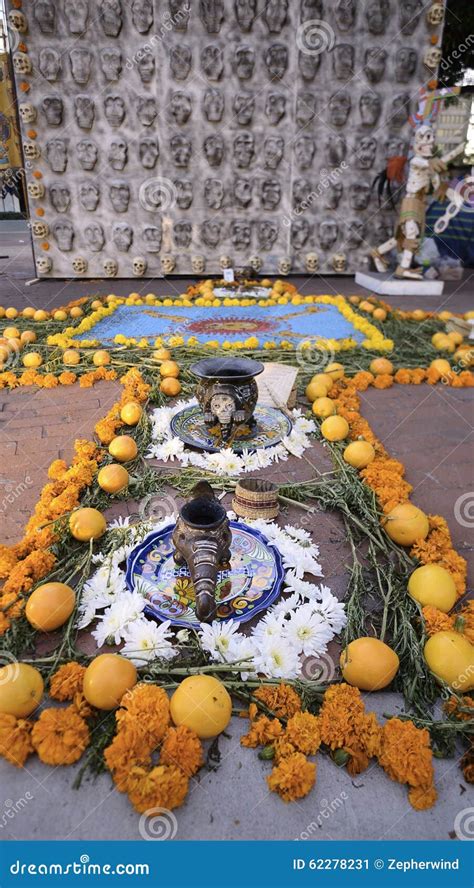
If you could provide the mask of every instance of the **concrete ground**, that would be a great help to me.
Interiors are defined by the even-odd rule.
[[[167,836],[182,839],[455,839],[455,822],[473,804],[456,759],[434,761],[439,800],[432,811],[416,813],[407,802],[406,788],[390,781],[376,764],[354,780],[325,757],[319,755],[317,785],[304,801],[287,805],[267,790],[265,779],[271,766],[259,760],[255,751],[240,747],[239,736],[246,731],[247,722],[233,718],[227,736],[220,738],[221,763],[217,771],[202,770],[193,781],[186,803],[168,818]],[[405,463],[415,502],[426,511],[443,515],[449,523],[455,547],[472,563],[472,525],[457,521],[459,496],[474,489],[472,462],[473,409],[470,391],[421,386],[396,386],[383,392],[372,389],[362,395],[363,413],[391,453]],[[2,542],[11,544],[17,540],[45,481],[48,464],[57,457],[70,458],[75,438],[91,436],[94,424],[114,402],[119,385],[103,382],[92,389],[20,390],[0,393],[0,509],[2,513]],[[125,797],[116,791],[108,775],[84,783],[78,792],[71,788],[79,766],[51,769],[33,757],[21,771],[0,760],[0,839],[138,839],[150,833],[150,821],[142,822]],[[113,288],[110,282],[44,282],[27,288],[24,281],[33,275],[31,252],[23,226],[10,222],[0,225],[0,255],[10,254],[8,260],[0,260],[0,304],[22,307],[28,304],[50,308],[87,293],[108,293]],[[325,582],[342,597],[348,579],[344,568],[349,555],[338,515],[321,513],[312,519],[311,529],[319,544]],[[397,300],[404,307],[447,308],[460,312],[473,307],[473,274],[467,271],[463,282],[450,283],[440,300]],[[187,281],[114,281],[113,292],[181,292]],[[293,279],[306,292],[361,292],[351,278]],[[375,694],[365,704],[381,715],[402,711],[402,699],[396,694]],[[269,474],[277,481],[302,479],[310,469],[299,461],[291,460],[281,466],[274,466]],[[328,460],[321,445],[315,444],[308,458],[324,472]],[[291,510],[281,518],[297,525],[307,517],[302,511]],[[334,661],[338,658],[336,648],[329,653]],[[134,503],[126,504],[133,513]]]

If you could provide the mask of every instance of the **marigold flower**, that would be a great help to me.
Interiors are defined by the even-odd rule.
[[[287,738],[285,733],[275,739],[273,746],[274,752],[274,762],[277,764],[283,759],[297,752],[297,750]]]
[[[319,722],[318,718],[308,712],[298,712],[288,721],[285,733],[286,738],[298,751],[308,755],[314,755],[319,748],[321,741]]]
[[[316,776],[316,764],[308,761],[302,753],[298,752],[282,759],[267,778],[267,782],[270,790],[278,793],[285,802],[290,802],[306,796],[315,784]]]
[[[73,699],[78,692],[82,692],[84,676],[87,668],[73,661],[72,662],[62,665],[51,678],[49,694],[52,698],[62,702]]]
[[[444,703],[443,708],[448,715],[460,721],[469,721],[474,718],[474,698],[467,695],[465,695],[460,698],[452,696]]]
[[[31,739],[31,732],[34,724],[24,719],[17,719],[14,715],[6,713],[0,713],[0,755],[17,767],[23,767],[28,755],[33,751],[33,747]]]
[[[105,750],[104,755],[104,759],[109,770],[111,771],[114,782],[119,792],[124,792],[128,791],[129,781],[131,772],[134,767],[147,768],[151,765],[151,755],[139,742],[135,743],[132,741],[126,731],[119,731],[114,738],[112,742]]]
[[[65,709],[50,708],[43,711],[32,729],[32,744],[40,759],[46,764],[55,766],[72,764],[78,760],[91,741],[87,724],[77,713],[71,705]]]
[[[289,685],[282,683],[278,685],[263,685],[254,692],[254,697],[264,704],[277,718],[290,718],[297,712],[301,710],[301,699],[295,690]]]
[[[264,746],[272,742],[283,733],[283,728],[281,722],[277,719],[270,719],[266,716],[261,716],[252,722],[249,733],[241,737],[240,742],[242,746],[246,747],[255,748],[258,746]]]
[[[170,722],[169,701],[165,691],[161,688],[153,684],[140,683],[125,694],[115,716],[119,731],[126,730],[128,736],[141,741],[150,752],[160,743],[164,736]]]
[[[182,725],[176,728],[172,727],[167,730],[160,753],[160,764],[167,765],[174,765],[182,770],[188,777],[192,777],[204,763],[203,751],[201,742],[196,733],[184,725]]]
[[[431,636],[441,631],[454,629],[454,617],[444,613],[433,606],[428,606],[422,607],[422,613],[425,623],[425,631],[428,636]]]
[[[385,389],[391,387],[393,384],[393,378],[391,374],[379,374],[374,378],[373,386],[378,389]]]
[[[355,748],[359,747],[357,730],[361,727],[365,714],[364,704],[358,689],[343,683],[339,685],[333,685],[326,691],[319,715],[319,722],[322,742],[334,750],[341,748]]]
[[[471,745],[461,759],[460,765],[465,779],[470,784],[474,783],[474,746],[471,742]]]
[[[432,785],[434,775],[429,733],[426,729],[419,729],[410,721],[402,721],[396,718],[392,718],[383,726],[381,738],[381,747],[378,757],[379,763],[391,779],[402,783],[406,783],[413,787],[423,787],[427,788]]]
[[[143,772],[137,780],[135,773],[134,785],[129,791],[128,796],[130,801],[139,813],[143,813],[155,807],[171,810],[183,804],[188,790],[188,778],[180,769],[173,765],[157,765],[148,772]]]
[[[435,786],[431,785],[427,787],[411,787],[408,793],[408,798],[410,803],[415,810],[426,810],[432,807],[436,802],[438,795]]]

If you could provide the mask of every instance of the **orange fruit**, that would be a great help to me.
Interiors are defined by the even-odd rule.
[[[37,337],[35,332],[30,330],[26,330],[21,333],[20,339],[20,343],[21,342],[25,344],[30,344],[36,341]]]
[[[102,303],[98,298],[91,303],[91,308],[94,310],[99,310],[101,307],[102,309]]]
[[[383,521],[383,525],[389,537],[395,542],[400,545],[407,546],[412,546],[418,539],[425,539],[429,531],[429,522],[425,513],[417,507],[408,502],[397,505],[388,513]]]
[[[36,310],[33,317],[35,321],[40,322],[47,320],[50,314],[46,311],[41,309],[37,309],[39,310]]]
[[[367,300],[363,300],[359,305],[360,309],[366,312],[371,313],[374,311],[374,306]]]
[[[319,381],[311,381],[306,388],[305,391],[306,396],[310,402],[314,402],[316,400],[327,396],[328,389],[327,385],[323,382]]]
[[[355,305],[359,304],[361,300],[359,296],[354,295],[349,297],[349,301],[350,303]]]
[[[380,357],[372,360],[370,364],[370,370],[374,375],[385,374],[393,374],[394,370],[394,367],[391,361],[386,358]]]
[[[134,687],[137,681],[137,671],[131,661],[117,654],[102,654],[93,659],[87,668],[84,675],[83,692],[88,703],[98,709],[105,710],[111,710],[118,707],[122,698],[127,691]]]
[[[345,449],[343,455],[344,460],[353,467],[357,469],[362,469],[369,465],[375,457],[375,451],[373,447],[368,441],[358,440],[350,443]]]
[[[20,330],[16,327],[12,326],[10,327],[6,327],[3,332],[3,337],[6,339],[20,339]]]
[[[455,346],[458,346],[462,344],[464,339],[463,335],[459,332],[455,331],[452,331],[447,334],[448,337]]]
[[[153,360],[160,361],[168,361],[171,357],[171,352],[165,348],[161,348],[154,351],[152,355]]]
[[[25,611],[25,615],[29,623],[36,629],[43,632],[53,631],[63,625],[73,613],[75,605],[75,592],[70,586],[59,582],[50,582],[36,588],[27,600]]]
[[[63,321],[67,320],[67,315],[66,311],[62,310],[55,310],[53,314],[53,319],[57,321]]]
[[[161,381],[160,386],[160,391],[169,397],[174,397],[178,395],[181,391],[181,385],[178,379],[171,377],[166,377]]]
[[[330,376],[330,377],[333,382],[341,379],[344,375],[344,366],[340,363],[336,362],[332,362],[325,367],[324,373]]]
[[[399,665],[398,655],[388,645],[376,638],[370,637],[361,637],[349,643],[341,655],[340,662],[343,678],[349,684],[362,690],[371,691],[377,691],[389,685],[398,671]]]
[[[13,307],[8,307],[5,312],[5,316],[9,319],[14,319],[19,316],[18,315],[19,313],[17,309]]]
[[[446,321],[453,317],[453,313],[447,310],[442,310],[444,311],[440,312],[438,316],[440,320]]]
[[[30,352],[25,354],[22,360],[23,366],[26,368],[36,368],[40,367],[43,362],[43,359],[40,353],[36,352]]]
[[[69,313],[71,318],[78,318],[80,317],[84,314],[83,309],[78,306],[75,306],[70,309]]]
[[[135,441],[131,436],[125,435],[119,435],[112,440],[109,446],[109,452],[112,457],[120,462],[127,462],[136,458],[138,451],[137,445]]]
[[[429,668],[436,677],[450,686],[459,693],[464,693],[474,689],[474,647],[466,637],[455,631],[449,630],[442,630],[429,638],[424,648],[424,657]]]
[[[176,362],[171,360],[165,360],[160,367],[160,375],[163,377],[172,377],[177,378],[180,372],[180,368]]]
[[[312,405],[312,412],[320,418],[324,419],[332,415],[336,414],[336,407],[333,400],[325,396],[316,398]]]
[[[43,696],[44,684],[41,674],[36,668],[24,663],[11,663],[0,669],[0,713],[12,714],[17,718],[27,718],[39,705]]]
[[[106,492],[110,494],[118,493],[128,487],[129,481],[129,474],[125,468],[121,465],[112,463],[100,469],[98,473],[97,480],[100,487]]]
[[[387,316],[387,312],[383,309],[379,307],[380,308],[375,308],[373,312],[373,316],[376,320],[383,321],[385,320]]]
[[[207,739],[217,736],[228,726],[232,712],[232,703],[230,695],[224,685],[217,679],[208,675],[195,675],[184,679],[177,688],[170,700],[170,708],[171,718],[176,726],[184,725],[194,731],[200,739]]]
[[[73,511],[69,519],[69,526],[71,534],[75,539],[83,542],[98,539],[105,533],[107,525],[104,517],[101,512],[93,508],[85,507]]]
[[[417,309],[412,312],[412,317],[414,320],[421,321],[425,319],[426,319],[426,312],[420,309]]]
[[[118,297],[114,294],[109,294],[106,298],[106,303],[109,304],[116,302],[117,298]]]
[[[111,360],[110,353],[106,350],[99,350],[94,353],[93,357],[93,361],[94,365],[98,367],[103,366],[109,364]]]
[[[140,405],[136,402],[131,401],[124,405],[121,410],[120,416],[122,420],[126,425],[135,426],[139,421],[142,415],[142,409]]]
[[[331,388],[335,380],[327,373],[317,373],[311,378],[310,382],[318,382],[323,383],[326,387],[328,392]]]
[[[347,436],[349,432],[349,426],[345,418],[337,415],[333,416],[330,416],[323,421],[321,425],[321,433],[326,440],[333,442],[344,440]]]
[[[63,354],[63,363],[68,366],[74,366],[80,363],[81,357],[79,351],[74,349],[66,349]]]
[[[443,375],[447,374],[451,372],[451,366],[448,360],[444,359],[435,359],[430,363],[430,368],[435,369],[439,374]]]
[[[412,571],[408,583],[408,593],[423,606],[435,607],[444,613],[448,613],[454,605],[457,599],[456,585],[452,576],[445,568],[436,564],[426,564]]]
[[[32,319],[34,318],[35,310],[33,307],[27,307],[23,309],[21,313],[23,317],[28,319]]]

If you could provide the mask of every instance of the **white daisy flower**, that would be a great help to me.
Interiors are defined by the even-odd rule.
[[[285,624],[284,636],[295,649],[306,656],[312,656],[326,652],[327,644],[333,637],[333,631],[326,621],[318,614],[314,612],[312,605],[302,605],[291,614],[289,619]]]
[[[287,679],[296,678],[299,673],[300,669],[299,657],[295,649],[290,646],[286,640],[279,637],[273,637],[268,639],[260,646],[256,650],[254,658],[255,671],[263,674],[267,677],[280,678]]]
[[[160,624],[142,617],[129,624],[123,632],[124,645],[120,653],[129,658],[135,665],[139,666],[156,659],[171,659],[177,656],[178,651],[174,648],[171,641],[172,635],[169,630],[170,620]]]
[[[137,593],[126,592],[121,594],[114,602],[104,613],[96,628],[91,633],[96,640],[98,648],[103,646],[107,640],[111,640],[114,644],[119,644],[128,625],[137,619],[143,610],[145,605],[145,601],[141,595]]]
[[[234,649],[236,640],[234,636],[237,632],[237,625],[232,622],[221,622],[215,621],[211,624],[201,624],[200,633],[200,639],[202,648],[210,654],[213,660],[220,662],[231,662],[235,660]]]
[[[118,516],[109,523],[108,524],[108,529],[110,530],[120,528],[118,529],[128,528],[130,524],[130,516]]]
[[[283,617],[269,610],[254,629],[252,635],[261,644],[265,639],[273,637],[279,637],[282,635],[283,625]]]

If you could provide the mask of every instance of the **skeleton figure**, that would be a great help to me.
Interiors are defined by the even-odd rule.
[[[137,102],[137,117],[140,123],[144,126],[152,126],[157,116],[158,112],[155,99],[150,97],[138,97]]]
[[[347,143],[344,136],[330,137],[326,144],[326,155],[328,164],[333,167],[339,166],[344,161],[347,154]]]
[[[288,0],[266,0],[263,17],[270,33],[280,33],[285,23],[286,23],[288,7]]]
[[[57,80],[61,69],[61,56],[57,51],[48,47],[45,47],[40,50],[39,54],[38,65],[40,72],[45,79],[52,82]]]
[[[257,0],[234,0],[234,11],[235,17],[242,31],[246,32],[250,32],[257,13]]]
[[[239,250],[243,250],[249,247],[251,239],[251,227],[250,223],[244,220],[234,220],[231,226],[231,240],[234,247]]]
[[[74,102],[74,109],[76,122],[79,127],[85,129],[91,129],[93,125],[95,116],[95,103],[91,97],[84,95],[76,95]]]
[[[291,242],[294,249],[300,251],[305,245],[311,232],[311,227],[309,221],[303,218],[297,218],[292,222],[291,229]]]
[[[199,14],[204,26],[209,33],[215,34],[219,33],[224,17],[224,4],[223,0],[199,0]]]
[[[191,257],[191,262],[192,270],[194,274],[203,274],[205,271],[205,258],[200,254]]]
[[[259,249],[263,252],[267,252],[271,250],[278,236],[278,227],[275,222],[267,221],[266,220],[257,222],[256,231]]]
[[[148,33],[153,23],[154,18],[153,11],[153,5],[152,0],[133,0],[131,7],[132,13],[132,21],[134,26],[139,33],[142,34]]]
[[[101,0],[99,7],[99,19],[103,30],[106,36],[113,37],[117,37],[121,30],[123,22],[122,15],[122,7],[121,0]]]
[[[89,249],[93,252],[99,252],[103,249],[105,242],[104,230],[100,224],[96,222],[92,222],[86,226],[84,230],[84,237]]]
[[[222,118],[224,111],[224,96],[222,92],[215,88],[208,88],[204,94],[203,102],[202,106],[204,115],[209,122],[219,122]]]
[[[130,198],[130,190],[129,186],[125,181],[119,180],[111,180],[109,188],[109,198],[113,209],[118,213],[125,213],[128,209]]]
[[[283,137],[271,136],[265,140],[263,148],[263,156],[264,166],[268,169],[275,170],[279,165],[283,157],[284,145]]]
[[[146,251],[152,253],[160,252],[162,239],[162,228],[155,225],[153,226],[148,226],[143,229],[142,238]]]
[[[71,222],[64,220],[58,220],[52,225],[51,230],[52,234],[57,243],[58,249],[63,252],[69,252],[72,250],[75,233]]]
[[[339,44],[332,50],[333,71],[336,78],[340,80],[348,80],[353,76],[354,70],[354,58],[355,54],[354,47],[350,44]]]
[[[205,46],[201,53],[201,67],[203,72],[208,79],[212,81],[219,81],[222,76],[224,68],[223,50],[219,47],[211,44],[212,45]]]
[[[133,240],[133,229],[126,223],[114,223],[112,230],[112,240],[114,244],[119,252],[127,252],[131,247]]]
[[[305,269],[309,272],[307,273],[313,274],[317,272],[319,267],[319,259],[317,253],[311,252],[305,255]]]
[[[100,198],[100,189],[99,185],[88,180],[80,183],[79,184],[78,194],[80,203],[84,210],[88,212],[94,212],[99,204]]]
[[[306,81],[313,81],[320,66],[321,62],[321,54],[313,55],[300,51],[298,54],[298,66],[301,77]]]
[[[52,268],[52,260],[48,257],[39,257],[36,261],[36,269],[39,274],[46,274],[50,272]]]
[[[409,36],[413,34],[417,27],[424,5],[421,0],[400,0],[399,4],[399,21],[401,33],[406,36]]]
[[[345,32],[350,30],[354,27],[356,12],[356,0],[338,0],[334,13],[337,25],[340,31]]]
[[[34,123],[37,117],[37,112],[35,108],[32,103],[27,102],[19,103],[19,111],[21,122],[24,124]]]
[[[337,223],[332,220],[325,220],[319,224],[318,234],[321,247],[325,250],[331,249],[338,237],[339,232]]]
[[[102,71],[106,80],[110,82],[118,81],[121,75],[123,65],[122,64],[122,54],[120,50],[115,48],[105,48],[100,54],[100,62]]]
[[[269,76],[272,80],[280,80],[284,75],[288,66],[288,50],[286,45],[279,43],[274,43],[266,51],[264,55],[264,60]]]
[[[48,141],[46,144],[45,156],[53,172],[61,173],[66,170],[68,158],[67,145],[64,139],[57,138]]]
[[[210,209],[219,209],[222,207],[224,199],[224,189],[223,184],[219,179],[209,178],[205,180],[204,187],[204,198]]]
[[[235,177],[233,184],[233,195],[236,206],[240,208],[245,208],[249,206],[252,200],[253,184],[252,180],[249,180],[242,177]]]
[[[49,194],[52,206],[59,213],[66,213],[70,207],[71,197],[69,188],[61,183],[52,183],[49,188]]]
[[[225,146],[222,136],[215,134],[209,136],[205,139],[203,144],[204,154],[209,166],[214,167],[219,167],[223,160]]]
[[[192,152],[192,145],[190,140],[185,135],[178,134],[173,136],[170,142],[170,150],[173,163],[178,168],[188,168]]]
[[[387,122],[393,127],[400,128],[405,125],[408,119],[410,111],[410,96],[407,92],[394,97]]]
[[[417,64],[417,53],[415,49],[408,47],[402,47],[397,52],[395,58],[395,79],[401,83],[407,83],[415,73]]]
[[[377,148],[377,143],[375,139],[371,137],[364,136],[360,140],[356,148],[355,157],[356,166],[360,169],[372,169],[375,159]]]
[[[380,96],[374,92],[368,92],[370,93],[365,93],[360,97],[359,104],[360,118],[363,126],[375,126],[377,123],[381,114],[382,104]]]
[[[140,78],[143,83],[150,83],[153,79],[155,72],[155,59],[151,53],[152,52],[145,52],[137,61],[137,68]]]
[[[366,226],[364,221],[360,219],[351,219],[348,224],[346,244],[354,250],[362,244],[365,236],[365,230]]]
[[[128,149],[127,144],[124,139],[120,137],[116,137],[111,141],[108,156],[108,164],[115,170],[123,170],[128,160]]]
[[[234,139],[233,148],[233,156],[236,167],[241,169],[249,167],[254,157],[255,149],[254,135],[251,133],[244,132],[246,133],[241,133]]]
[[[140,138],[138,149],[140,164],[146,169],[154,169],[159,157],[159,147],[157,139],[148,136]]]
[[[236,120],[239,125],[249,125],[252,121],[255,108],[255,100],[252,94],[236,94],[233,103],[233,112]]]
[[[171,118],[176,124],[181,125],[185,124],[191,115],[192,109],[192,105],[190,97],[185,92],[178,91],[173,94],[169,103],[169,111]]]
[[[168,3],[172,26],[175,31],[186,31],[187,29],[191,6],[190,5],[189,0],[168,0]]]
[[[303,135],[295,141],[294,152],[297,164],[300,170],[304,170],[309,168],[312,166],[316,148],[315,140],[310,136]]]
[[[369,184],[359,181],[355,181],[350,185],[349,200],[351,208],[355,210],[363,210],[367,208],[369,204],[371,195],[371,188]]]
[[[64,108],[62,99],[55,96],[47,96],[43,99],[41,107],[45,117],[46,121],[49,126],[60,126],[63,121],[63,114]]]
[[[330,121],[333,125],[339,127],[344,126],[347,121],[351,108],[351,99],[349,93],[340,91],[331,97],[328,104]]]
[[[285,257],[280,259],[278,265],[278,273],[284,276],[288,275],[291,269],[291,260],[289,257]]]
[[[221,223],[212,219],[204,220],[201,227],[201,241],[207,246],[211,248],[217,247],[221,239],[222,226]]]
[[[104,101],[104,111],[106,119],[112,127],[119,127],[123,122],[126,114],[125,103],[122,97],[117,95],[112,96],[107,96]]]
[[[388,0],[369,0],[366,7],[365,14],[369,32],[375,35],[380,35],[385,33],[389,15],[389,4]]]
[[[86,48],[75,48],[70,51],[69,55],[71,71],[74,81],[80,84],[87,83],[90,77],[92,61],[92,54]]]
[[[83,169],[88,171],[93,170],[97,162],[98,156],[98,149],[96,143],[90,139],[84,139],[76,144],[76,151],[80,165]]]
[[[172,77],[176,80],[184,80],[188,77],[192,63],[192,53],[190,47],[185,45],[178,45],[170,49],[170,66]]]
[[[377,83],[384,77],[386,65],[387,53],[383,48],[377,46],[367,49],[365,55],[364,72],[367,78],[370,83]]]
[[[249,80],[253,76],[255,64],[255,54],[253,48],[245,45],[243,46],[237,46],[234,55],[234,71],[239,80]]]
[[[325,204],[324,205],[326,209],[333,210],[337,209],[341,200],[343,191],[343,187],[342,183],[338,182],[333,182],[328,188],[326,192]]]
[[[314,119],[316,112],[316,97],[311,93],[307,92],[298,94],[296,105],[296,121],[299,127],[303,128],[310,124]]]
[[[170,274],[174,271],[176,263],[174,256],[170,254],[166,254],[161,257],[160,261],[161,267],[163,274]]]
[[[88,0],[65,0],[64,5],[64,13],[67,23],[70,35],[81,35],[86,31],[89,13],[89,4]]]
[[[55,24],[56,4],[51,0],[37,0],[33,5],[34,20],[43,34],[53,34],[55,30]]]
[[[192,238],[192,226],[190,222],[180,221],[175,223],[173,229],[173,237],[175,246],[179,248],[187,248],[190,246]]]
[[[286,112],[286,99],[285,95],[271,92],[268,95],[266,99],[264,112],[268,120],[271,125],[277,125],[284,116]]]
[[[73,259],[71,264],[73,270],[75,274],[79,274],[81,275],[87,273],[88,264],[87,260],[83,257],[79,256]]]
[[[193,184],[191,180],[183,179],[176,179],[173,184],[174,184],[176,191],[176,203],[179,209],[188,209],[191,205],[193,201]]]
[[[105,259],[103,263],[103,267],[106,277],[112,278],[116,276],[118,271],[118,263],[113,259]]]

